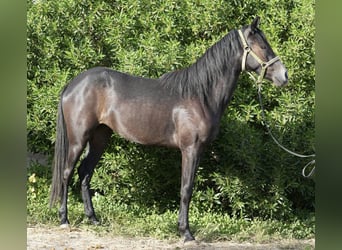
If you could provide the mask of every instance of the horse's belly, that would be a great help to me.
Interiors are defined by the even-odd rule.
[[[110,127],[121,136],[128,140],[136,142],[141,144],[152,145],[156,145],[175,146],[173,140],[174,126],[171,117],[167,111],[163,111],[157,108],[152,109],[150,110],[146,107],[141,106],[138,108],[132,108],[128,110],[119,109],[113,110],[111,117],[108,119],[110,124],[106,124]]]

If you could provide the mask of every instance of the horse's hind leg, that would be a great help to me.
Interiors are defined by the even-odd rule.
[[[83,198],[85,213],[90,220],[93,224],[98,224],[98,221],[96,217],[91,198],[90,191],[90,181],[94,171],[94,169],[100,158],[103,152],[106,147],[111,135],[112,131],[108,127],[104,125],[99,125],[92,134],[91,138],[89,140],[89,149],[88,153],[82,162],[78,170],[78,172],[81,184],[82,200]]]
[[[69,225],[68,214],[67,206],[68,192],[68,185],[73,174],[76,163],[78,160],[85,146],[85,137],[81,140],[71,142],[70,140],[69,145],[68,156],[67,158],[66,167],[63,173],[63,180],[62,189],[61,206],[59,211],[61,222],[61,226],[67,226]]]

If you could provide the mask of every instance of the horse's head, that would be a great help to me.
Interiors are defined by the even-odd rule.
[[[287,70],[283,64],[273,51],[265,36],[262,31],[258,27],[260,22],[260,18],[256,17],[253,21],[251,25],[246,26],[241,30],[239,30],[239,35],[244,51],[242,58],[242,70],[253,71],[260,75],[258,81],[261,82],[263,78],[265,78],[273,82],[277,86],[283,86],[287,84],[288,80]]]

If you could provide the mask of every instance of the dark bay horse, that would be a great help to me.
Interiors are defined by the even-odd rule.
[[[252,71],[271,81],[277,86],[284,86],[288,80],[286,68],[272,50],[263,33],[258,27],[260,18],[256,17],[250,25],[246,25],[240,30],[232,30],[219,41],[206,51],[204,55],[188,68],[164,74],[158,79],[151,79],[133,76],[106,68],[100,67],[90,69],[78,75],[63,89],[58,107],[57,130],[53,176],[51,194],[51,206],[60,198],[61,206],[59,211],[62,225],[68,225],[67,208],[68,184],[76,164],[88,142],[89,146],[88,153],[78,168],[84,205],[85,213],[94,224],[98,223],[94,210],[89,190],[90,182],[95,166],[98,162],[106,146],[113,131],[117,133],[128,140],[147,145],[159,145],[179,148],[182,156],[181,196],[178,226],[180,233],[185,237],[185,241],[194,240],[189,228],[188,215],[196,169],[205,146],[213,140],[218,133],[220,120],[231,98],[239,76],[243,70]]]

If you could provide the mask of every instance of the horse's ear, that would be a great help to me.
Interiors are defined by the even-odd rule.
[[[251,25],[251,28],[253,32],[256,31],[260,23],[260,18],[258,15],[253,21]]]

